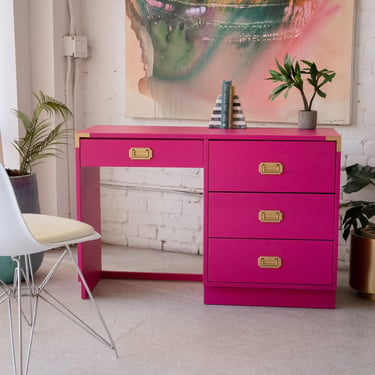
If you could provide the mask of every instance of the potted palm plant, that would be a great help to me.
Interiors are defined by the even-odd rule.
[[[350,237],[350,268],[349,283],[352,288],[358,291],[359,295],[366,297],[370,299],[375,299],[375,224],[370,221],[375,215],[375,201],[355,200],[341,205],[346,211],[343,220],[343,237],[346,241]],[[343,192],[348,194],[360,191],[367,187],[373,188],[375,177],[375,167],[354,164],[346,168],[347,181],[343,188]]]
[[[69,134],[69,129],[65,129],[65,124],[72,115],[70,109],[63,103],[39,91],[33,94],[37,102],[30,117],[21,110],[13,110],[23,127],[24,135],[14,141],[13,145],[19,153],[20,159],[20,168],[15,170],[13,169],[6,169],[14,189],[21,211],[25,213],[40,213],[38,190],[36,175],[33,172],[33,167],[48,157],[58,156],[61,151],[57,146],[66,143],[66,139]],[[9,257],[0,257],[0,279],[6,282],[12,281],[15,264]],[[37,254],[32,257],[33,269],[35,272],[39,267],[43,259],[43,255]],[[59,118],[59,122],[54,126],[53,118]]]
[[[300,62],[294,58],[290,58],[289,54],[286,55],[282,66],[276,58],[276,65],[279,70],[269,70],[270,75],[271,76],[265,79],[275,82],[281,82],[281,84],[271,91],[269,98],[272,102],[274,100],[283,92],[286,99],[292,87],[297,89],[302,99],[304,109],[299,111],[298,116],[298,127],[301,129],[312,129],[316,128],[317,120],[317,112],[311,108],[317,95],[322,98],[326,98],[326,93],[322,91],[322,87],[333,80],[336,74],[334,71],[326,69],[318,70],[316,63],[305,60],[301,60],[301,63],[306,67],[302,68]],[[312,92],[309,98],[305,86],[304,75],[308,84],[312,86]]]

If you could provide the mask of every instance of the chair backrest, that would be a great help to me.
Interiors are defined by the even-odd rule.
[[[45,249],[45,247],[37,242],[31,234],[21,214],[13,188],[6,171],[0,163],[0,256],[13,256],[29,254],[39,252]]]

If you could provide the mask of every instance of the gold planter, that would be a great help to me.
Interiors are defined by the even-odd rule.
[[[362,236],[358,234],[352,233],[351,236],[350,259],[350,268],[349,283],[352,288],[358,291],[358,294],[363,297],[370,299],[375,300],[375,239]]]

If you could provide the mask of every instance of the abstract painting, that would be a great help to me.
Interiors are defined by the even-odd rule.
[[[247,122],[295,122],[298,110],[303,108],[297,93],[290,92],[288,99],[281,97],[272,102],[267,98],[276,84],[265,79],[269,75],[267,70],[275,68],[275,59],[282,61],[286,53],[293,57],[316,62],[319,69],[326,68],[337,72],[334,81],[326,86],[327,98],[317,100],[314,109],[319,110],[319,123],[346,124],[350,122],[354,12],[354,0],[157,0],[126,0],[126,116],[133,117],[204,120],[209,118],[223,80],[231,80],[240,99]]]

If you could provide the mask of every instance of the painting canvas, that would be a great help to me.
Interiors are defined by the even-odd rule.
[[[282,61],[286,53],[293,57],[316,62],[319,69],[326,68],[337,72],[334,81],[326,86],[327,99],[316,99],[313,109],[319,110],[319,123],[346,124],[350,122],[353,36],[354,18],[354,0],[156,0],[126,0],[126,115],[130,117],[208,120],[217,96],[221,91],[222,80],[231,80],[240,99],[246,120],[250,122],[296,122],[298,109],[304,109],[297,92],[291,91],[287,100],[281,96],[272,102],[267,98],[276,84],[265,79],[269,75],[267,70],[275,68],[275,59]]]

